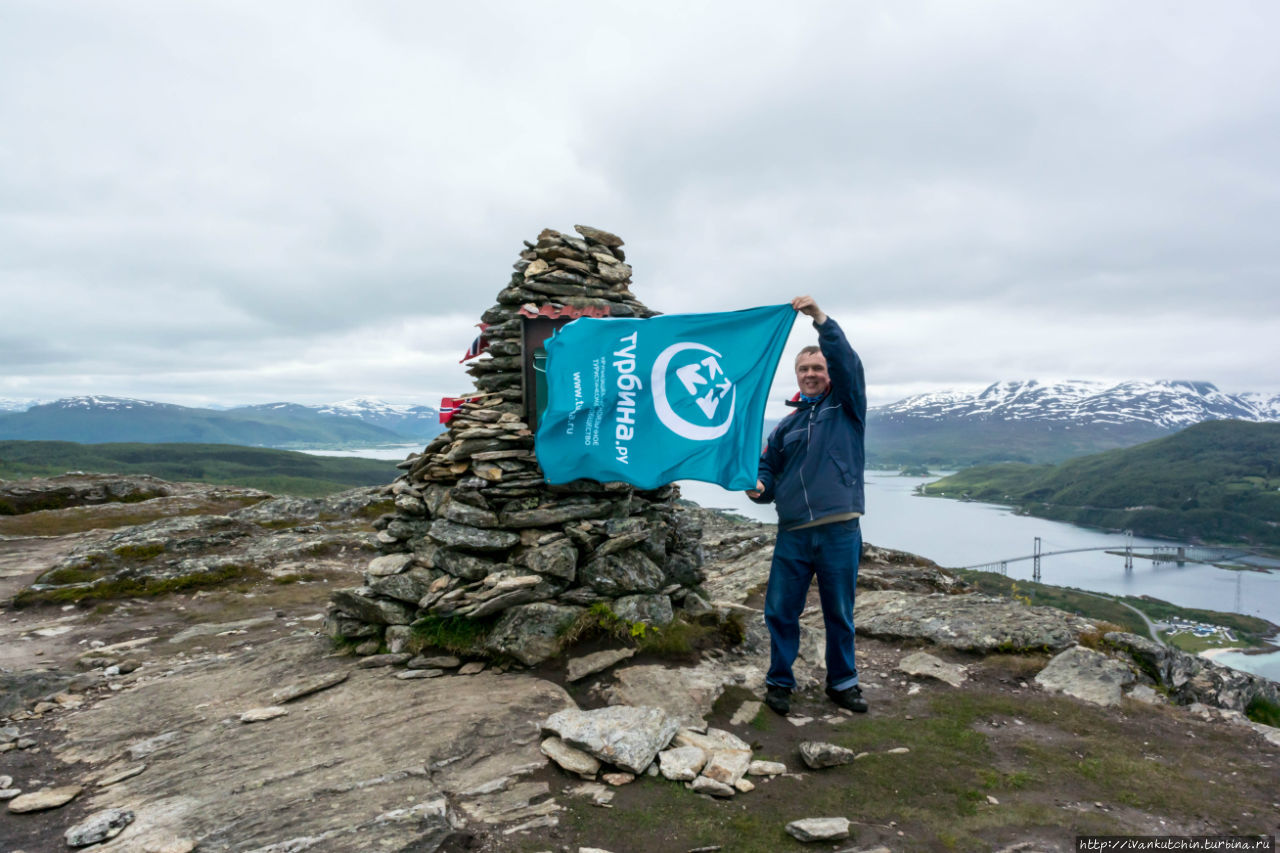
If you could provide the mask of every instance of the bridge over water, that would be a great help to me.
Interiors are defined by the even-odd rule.
[[[1125,571],[1132,571],[1134,558],[1149,559],[1156,562],[1167,562],[1182,564],[1190,562],[1205,563],[1215,563],[1256,556],[1252,550],[1240,547],[1187,545],[1135,546],[1128,544],[1122,548],[1112,545],[1042,551],[1040,537],[1034,537],[1034,553],[961,567],[967,569],[996,572],[1006,576],[1009,563],[1033,561],[1033,581],[1041,581],[1041,560],[1048,557],[1085,552],[1109,552],[1125,558]]]

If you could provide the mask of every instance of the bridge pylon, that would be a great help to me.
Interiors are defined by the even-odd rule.
[[[1041,537],[1036,536],[1034,540],[1033,571],[1033,581],[1037,583],[1041,581]]]
[[[1131,572],[1133,569],[1133,532],[1130,528],[1124,531],[1127,539],[1125,550],[1125,563],[1124,567],[1126,572]]]

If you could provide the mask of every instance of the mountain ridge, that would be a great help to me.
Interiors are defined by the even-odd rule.
[[[889,405],[872,408],[868,414],[868,461],[879,466],[926,464],[938,467],[956,467],[1003,462],[1057,463],[1072,457],[1140,444],[1206,421],[1280,422],[1280,396],[1257,392],[1230,394],[1220,391],[1213,383],[1187,380],[1129,381],[1114,384],[1080,380],[1045,382],[1038,380],[1008,380],[994,383],[977,392],[943,391],[912,396]]]
[[[423,406],[394,410],[389,404],[371,405],[377,401],[362,400],[363,407],[349,403],[312,406],[290,403],[272,403],[218,410],[103,395],[84,395],[34,405],[24,411],[0,412],[0,439],[23,440],[59,440],[86,443],[121,441],[152,443],[214,443],[277,447],[309,447],[396,444],[428,439],[440,431],[436,410]]]

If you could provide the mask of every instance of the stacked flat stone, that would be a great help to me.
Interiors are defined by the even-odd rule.
[[[405,645],[419,620],[453,617],[485,620],[489,629],[478,653],[501,654],[531,665],[561,652],[563,634],[592,604],[605,603],[622,620],[658,625],[669,623],[680,606],[699,613],[709,608],[694,588],[703,581],[700,521],[677,506],[677,486],[642,491],[625,484],[582,480],[559,486],[547,485],[535,455],[533,435],[522,414],[522,317],[608,316],[647,317],[655,314],[634,298],[620,237],[579,224],[576,238],[548,229],[522,251],[510,282],[482,317],[489,355],[468,367],[478,391],[450,420],[447,430],[398,466],[405,472],[389,486],[396,510],[374,522],[382,555],[369,564],[362,587],[335,591],[326,628],[332,636],[360,640],[367,650]]]

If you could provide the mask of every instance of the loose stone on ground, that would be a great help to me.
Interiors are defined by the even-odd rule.
[[[849,837],[850,831],[850,822],[847,818],[838,817],[836,818],[812,818],[794,821],[786,825],[786,832],[798,840],[804,842],[810,842],[841,839]]]

